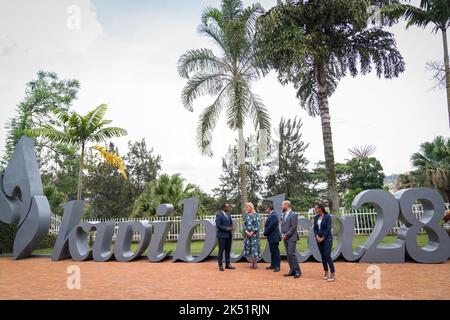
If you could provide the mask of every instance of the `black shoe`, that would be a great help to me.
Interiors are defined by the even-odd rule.
[[[236,268],[230,265],[228,265],[224,268],[227,269],[236,269]]]
[[[274,269],[274,267],[273,266],[269,266],[265,268],[269,270]]]
[[[274,268],[274,272],[280,272],[280,268],[276,267]]]
[[[286,277],[294,276],[294,273],[293,272],[289,272],[289,273],[283,275]]]
[[[219,271],[224,271],[224,268],[221,266],[219,266]]]
[[[300,278],[301,277],[301,273],[299,272],[295,272],[294,277],[295,278]]]

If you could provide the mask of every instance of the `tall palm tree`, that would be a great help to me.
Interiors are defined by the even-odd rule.
[[[445,138],[442,136],[437,136],[432,142],[428,142],[421,144],[420,152],[414,153],[411,158],[413,164],[425,179],[425,184],[439,190],[447,201],[450,200],[450,138]]]
[[[198,121],[196,141],[199,148],[204,155],[212,156],[211,144],[212,134],[221,113],[225,108],[227,124],[230,129],[238,132],[240,168],[240,179],[241,207],[244,208],[244,204],[247,200],[247,174],[245,164],[245,144],[243,128],[248,117],[252,118],[255,129],[269,134],[270,128],[270,119],[267,110],[259,96],[252,92],[252,83],[260,77],[260,73],[255,65],[254,30],[256,19],[264,11],[258,3],[246,8],[244,8],[241,0],[223,0],[220,9],[207,7],[202,14],[202,22],[198,29],[201,34],[211,38],[221,51],[219,56],[209,49],[197,49],[188,51],[180,57],[178,64],[178,71],[181,76],[187,79],[187,83],[182,92],[182,102],[188,110],[193,111],[192,105],[194,100],[203,95],[210,95],[215,97],[214,102],[203,110]]]
[[[354,77],[359,73],[366,74],[374,69],[378,77],[392,78],[404,71],[404,61],[397,49],[393,35],[380,27],[369,25],[369,8],[376,3],[380,5],[385,1],[379,0],[312,0],[286,1],[279,0],[277,5],[257,20],[257,34],[258,62],[267,71],[273,69],[277,71],[279,80],[282,84],[293,83],[302,106],[312,116],[320,116],[321,121],[328,189],[328,201],[332,212],[339,212],[339,205],[329,103],[328,99],[336,90],[339,80],[348,74]]]
[[[48,124],[40,128],[34,129],[33,134],[46,137],[50,140],[56,142],[79,147],[81,154],[79,168],[79,173],[77,191],[77,200],[80,200],[82,195],[82,180],[86,147],[89,142],[100,143],[112,138],[123,136],[127,134],[126,130],[118,127],[106,127],[113,121],[104,119],[105,114],[107,110],[107,105],[103,104],[90,111],[84,116],[73,111],[69,112],[65,111],[57,111],[57,116],[61,122],[63,127],[62,129],[56,128]],[[117,166],[123,169],[123,164],[101,148],[95,147],[102,156],[108,155],[106,157],[107,162]]]
[[[425,28],[430,24],[434,25],[432,30],[434,33],[441,32],[443,40],[445,73],[446,77],[447,100],[449,127],[450,125],[450,71],[449,56],[447,34],[447,30],[450,25],[450,1],[446,0],[421,0],[419,8],[415,6],[405,3],[395,3],[387,6],[382,9],[381,12],[391,19],[391,23],[401,18],[405,19],[407,23],[406,27],[415,26]]]

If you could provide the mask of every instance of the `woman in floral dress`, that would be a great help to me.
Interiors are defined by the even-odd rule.
[[[251,263],[250,269],[257,269],[257,261],[259,257],[260,253],[260,241],[259,237],[260,217],[258,213],[256,212],[252,203],[246,203],[245,206],[246,213],[243,220],[244,246],[244,253],[246,257],[250,259]]]

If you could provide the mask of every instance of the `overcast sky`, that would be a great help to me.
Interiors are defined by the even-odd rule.
[[[109,105],[107,116],[116,125],[128,129],[128,136],[114,140],[119,146],[119,151],[126,152],[127,140],[145,139],[163,159],[163,171],[171,174],[179,172],[190,182],[198,184],[207,191],[217,186],[221,168],[221,158],[238,134],[226,128],[225,121],[220,121],[214,135],[213,147],[214,158],[202,157],[195,145],[195,129],[199,114],[212,98],[200,98],[195,105],[193,113],[186,111],[181,104],[180,93],[186,81],[178,76],[176,67],[178,58],[189,49],[206,47],[214,48],[210,40],[197,34],[202,9],[207,6],[219,6],[220,0],[166,0],[162,1],[140,0],[123,1],[119,0],[0,0],[0,151],[4,148],[5,137],[4,123],[13,116],[16,106],[24,97],[25,84],[36,77],[37,70],[55,71],[62,79],[77,78],[81,84],[78,100],[74,101],[73,108],[81,114],[104,102]],[[340,162],[349,157],[347,148],[372,143],[377,149],[375,155],[381,162],[387,175],[411,170],[410,156],[419,149],[420,144],[439,135],[449,136],[445,91],[432,90],[431,74],[426,71],[426,62],[443,59],[442,38],[440,34],[432,34],[430,28],[424,30],[415,28],[407,30],[400,24],[391,29],[397,38],[398,46],[406,61],[406,72],[394,80],[380,80],[374,75],[343,78],[330,101],[331,117],[336,161]],[[312,165],[324,159],[320,119],[311,117],[300,107],[292,86],[281,86],[273,74],[256,83],[254,88],[269,109],[273,125],[277,125],[282,116],[287,118],[297,116],[302,118],[304,140],[311,144],[305,153]],[[265,0],[260,2],[266,10],[276,4],[276,0]],[[74,18],[78,7],[81,19],[78,29]],[[252,127],[247,127],[246,135],[251,133]],[[247,5],[253,1],[243,1]]]

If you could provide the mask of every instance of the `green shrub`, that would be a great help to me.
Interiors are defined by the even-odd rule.
[[[16,233],[17,227],[14,225],[9,225],[2,222],[0,222],[0,254],[2,254],[11,253],[13,249],[14,238]]]
[[[58,235],[52,234],[47,234],[41,241],[39,245],[36,249],[42,249],[53,248],[55,244],[57,236]]]
[[[17,226],[13,225],[9,225],[2,222],[0,222],[0,254],[7,254],[12,253],[14,240],[17,229]],[[47,234],[41,241],[36,249],[42,249],[53,248],[55,244],[57,235]]]

